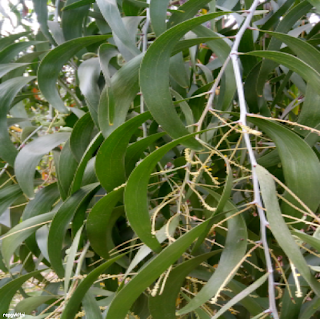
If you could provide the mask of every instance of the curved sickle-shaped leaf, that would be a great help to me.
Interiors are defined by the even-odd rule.
[[[12,61],[16,55],[17,55],[22,51],[33,45],[39,44],[40,43],[44,43],[41,41],[28,41],[24,42],[20,42],[12,44],[4,49],[0,52],[0,63],[6,63]]]
[[[122,199],[123,189],[119,189],[109,193],[100,200],[95,204],[90,212],[86,223],[87,227],[88,238],[92,247],[102,258],[109,259],[109,250],[113,248],[110,224],[115,224],[110,222],[116,215],[117,219],[122,213],[120,210],[117,215],[114,211],[115,205]]]
[[[179,265],[171,271],[167,279],[165,287],[161,295],[158,295],[154,297],[149,297],[149,308],[153,319],[176,319],[176,301],[181,287],[184,281],[186,276],[195,268],[200,264],[212,256],[221,252],[221,250],[215,250],[215,251],[195,257],[190,260],[186,261]]]
[[[37,308],[43,304],[47,302],[54,302],[57,298],[58,300],[59,296],[50,294],[51,295],[43,295],[31,297],[24,299],[18,303],[14,309],[16,313],[20,313],[31,314]]]
[[[125,154],[131,137],[138,128],[143,123],[151,117],[150,112],[146,112],[129,120],[114,131],[104,142],[99,149],[96,159],[96,174],[102,186],[109,192],[122,184],[126,181],[125,162]]]
[[[311,5],[306,1],[302,1],[287,12],[279,23],[275,31],[283,33],[287,33],[298,20],[303,16],[311,9]],[[259,76],[257,83],[257,90],[259,95],[262,95],[264,86],[267,79],[268,75],[275,66],[275,64],[271,61],[263,61],[260,71]],[[281,41],[273,37],[270,42],[267,49],[270,50],[279,50],[281,46]]]
[[[88,12],[90,8],[89,4],[85,6],[83,6],[76,8],[75,8],[69,11],[62,11],[61,22],[62,29],[65,40],[69,40],[82,37],[82,27],[84,18],[88,15]],[[72,5],[72,4],[77,2],[77,0],[67,0],[66,2],[66,6]]]
[[[34,194],[34,185],[33,181],[36,167],[42,157],[54,148],[66,141],[70,135],[69,133],[56,133],[54,134],[48,135],[40,137],[25,146],[19,153],[15,161],[15,169],[16,177],[20,186],[23,191],[29,198],[33,198]]]
[[[320,252],[320,240],[317,238],[309,235],[305,233],[294,229],[293,231],[292,229],[292,234],[298,237],[303,241],[314,248]]]
[[[320,56],[320,52],[313,46],[308,43],[307,42],[295,37],[285,34],[276,32],[264,31],[262,31],[280,40],[286,44],[301,60],[308,64],[313,68],[319,73],[320,73],[320,68],[319,64]]]
[[[266,169],[259,165],[257,165],[257,173],[264,204],[266,208],[268,221],[272,232],[275,238],[283,250],[293,263],[310,286],[315,293],[320,297],[320,284],[313,276],[299,248],[292,237],[290,232],[281,214],[281,212],[276,194],[277,194],[274,181],[270,173]]]
[[[186,233],[165,249],[153,259],[118,292],[112,302],[108,311],[105,319],[124,319],[129,310],[134,302],[146,288],[150,286],[158,277],[180,257],[191,244],[201,233],[206,227],[208,222],[206,221]],[[126,303],[123,302],[125,299]]]
[[[11,185],[0,189],[0,215],[2,215],[8,207],[22,195],[22,192],[19,186],[20,185],[14,184],[16,185]]]
[[[102,133],[98,133],[96,137],[92,140],[83,156],[75,173],[72,184],[70,190],[70,195],[71,195],[79,189],[80,189],[86,168],[88,163],[92,157],[103,141]]]
[[[153,250],[157,252],[161,250],[160,244],[154,235],[151,234],[151,226],[148,205],[147,192],[150,175],[156,165],[166,153],[172,149],[172,148],[197,134],[198,133],[193,133],[173,141],[163,146],[152,153],[143,160],[134,170],[129,177],[125,190],[124,198],[126,214],[129,221],[130,225],[142,241]]]
[[[106,137],[118,127],[125,122],[128,111],[131,104],[139,90],[139,70],[143,54],[142,53],[124,65],[119,71],[115,73],[111,80],[111,87],[104,90],[104,94],[106,94],[105,99],[100,101],[99,110],[99,125],[104,136]]]
[[[180,218],[180,217],[177,213],[171,220],[167,231],[167,224],[165,224],[158,232],[157,230],[156,236],[159,242],[162,243],[166,240],[168,239],[168,233],[170,235],[169,236],[173,236],[179,224]],[[135,267],[149,255],[152,251],[148,246],[144,245],[142,245],[132,260],[129,266],[126,271],[125,276],[125,278],[130,274]]]
[[[29,201],[24,210],[21,219],[24,220],[28,219],[35,216],[43,214],[49,212],[54,204],[56,203],[60,196],[59,190],[57,186],[57,183],[53,183],[39,190],[36,194],[34,199],[30,201]]]
[[[116,56],[117,56],[118,52],[115,46],[110,44],[102,44],[99,48],[99,56],[100,66],[104,76],[106,83],[107,87],[111,85],[111,78],[109,70],[109,63],[112,58]]]
[[[320,298],[318,297],[314,297],[312,301],[305,304],[305,307],[301,310],[300,314],[299,319],[309,319],[317,312],[320,307]]]
[[[269,135],[275,143],[280,156],[286,183],[289,189],[296,195],[313,211],[317,209],[320,203],[319,193],[320,185],[320,165],[319,160],[309,145],[296,134],[280,125],[273,122],[257,118],[248,118],[249,121],[258,126]],[[301,213],[297,211],[286,203],[283,203],[283,212],[300,218]],[[287,196],[296,205],[300,206],[291,196]]]
[[[171,56],[173,56],[182,51],[189,48],[203,43],[207,43],[208,41],[215,40],[221,40],[221,37],[215,36],[200,36],[202,37],[188,39],[184,40],[181,40],[177,43],[176,44],[172,52],[171,51]],[[230,52],[230,48],[229,46],[229,50]],[[195,30],[192,31],[195,32]]]
[[[90,112],[88,112],[80,118],[76,123],[73,128],[70,138],[70,146],[73,154],[75,158],[78,162],[80,162],[82,157],[86,150],[92,138],[92,134],[94,130],[94,123],[91,116]]]
[[[95,0],[103,16],[111,28],[113,33],[117,36],[123,45],[127,48],[130,53],[129,60],[140,53],[140,52],[135,45],[135,42],[131,38],[125,26],[120,14],[116,0],[107,0],[109,1],[101,0]]]
[[[165,132],[161,132],[149,136],[138,141],[130,145],[127,149],[125,159],[125,164],[127,175],[128,176],[134,168],[136,163],[138,162],[145,149],[157,140],[166,134]]]
[[[82,300],[87,292],[94,283],[98,278],[101,273],[102,273],[120,258],[126,254],[123,254],[111,259],[99,266],[88,274],[82,281],[77,288],[73,293],[69,300],[61,316],[61,319],[67,319],[74,318],[77,313]]]
[[[50,260],[52,267],[59,277],[64,277],[64,268],[62,263],[61,254],[65,233],[73,217],[78,210],[84,206],[89,204],[89,202],[94,194],[100,186],[96,183],[84,187],[75,193],[64,202],[57,212],[52,221],[49,233],[48,240],[48,252]]]
[[[303,105],[303,107],[299,115],[298,122],[300,124],[319,129],[319,127],[317,128],[320,122],[320,111],[319,113],[320,97],[319,90],[314,90],[316,89],[309,84],[308,83],[305,95],[305,99]],[[316,134],[306,131],[302,131],[297,129],[301,135],[306,136],[310,134],[314,136],[315,140],[315,141],[319,139],[319,136],[315,136]],[[309,137],[306,141],[310,139],[312,136],[309,136]],[[314,145],[312,144],[308,144],[312,146]]]
[[[193,17],[198,13],[198,11],[211,1],[212,0],[189,0],[179,7],[179,11],[173,13],[170,18],[168,22],[168,28],[170,28],[177,24],[182,22]]]
[[[79,229],[74,237],[66,258],[67,258],[66,267],[65,266],[64,285],[64,290],[65,294],[68,292],[70,280],[71,278],[74,264],[78,250],[79,244],[81,237],[83,226],[83,224]]]
[[[285,66],[291,70],[292,70],[298,74],[308,82],[312,86],[317,90],[320,86],[320,74],[311,66],[300,59],[292,55],[286,53],[274,51],[253,51],[245,54],[266,58],[274,61]]]
[[[41,62],[39,68],[38,73],[38,77],[39,87],[42,93],[48,102],[52,104],[54,108],[63,113],[67,113],[67,109],[64,104],[56,88],[56,82],[59,76],[60,71],[64,64],[70,59],[81,49],[94,43],[105,41],[105,40],[111,36],[108,35],[103,35],[99,36],[92,36],[84,37],[68,41],[57,47],[49,52],[44,58]]]
[[[20,246],[22,242],[32,234],[39,228],[43,226],[43,224],[51,220],[54,214],[53,212],[48,213],[33,217],[26,220],[14,227],[5,235],[6,237],[2,241],[2,248],[1,246],[2,253],[5,263],[9,266],[11,257],[16,249]]]
[[[0,40],[0,49],[1,51],[7,47],[8,46],[15,42],[15,40],[16,40],[27,35],[31,33],[32,32],[26,31],[28,32],[24,32],[10,35],[6,37],[2,37]]]
[[[46,2],[41,0],[32,0],[35,13],[36,13],[38,24],[39,22],[41,32],[42,32],[47,39],[53,44],[55,44],[55,42],[52,36],[49,31],[48,26],[48,7]]]
[[[99,60],[98,58],[91,58],[81,63],[78,69],[79,86],[82,93],[85,97],[88,103],[88,106],[93,120],[98,127],[98,108],[100,96],[100,90],[98,85],[98,81],[100,74],[101,70]]]
[[[221,255],[218,267],[207,283],[193,299],[177,313],[180,315],[187,313],[196,309],[218,293],[222,285],[227,285],[226,278],[230,281],[235,274],[237,266],[245,254],[247,246],[247,237],[248,237],[246,224],[242,215],[238,215],[227,221],[228,231],[224,248]],[[237,209],[229,200],[225,205],[223,211],[228,211],[227,216],[229,217],[237,211]],[[223,200],[222,196],[206,188],[206,191],[218,201],[222,202]],[[208,225],[212,225],[212,221],[209,218]],[[229,275],[233,273],[233,276]],[[216,217],[214,216],[212,220]]]
[[[44,270],[39,270],[21,276],[11,281],[0,288],[0,301],[1,299],[0,308],[0,313],[4,314],[9,312],[9,307],[15,294],[27,280],[39,274]]]
[[[230,309],[236,304],[250,294],[260,287],[268,278],[269,273],[266,273],[252,284],[245,289],[234,297],[223,306],[211,319],[218,319],[222,314]]]
[[[76,2],[72,2],[74,3],[69,4],[62,8],[62,11],[65,11],[78,8],[84,6],[89,5],[95,2],[95,0],[79,0]]]
[[[36,77],[19,77],[11,79],[0,84],[0,102],[1,100],[0,109],[0,156],[3,160],[7,162],[12,166],[14,165],[14,161],[17,155],[17,150],[14,146],[9,136],[7,128],[7,114],[14,99],[17,93],[29,82]]]
[[[170,0],[164,0],[160,1],[152,0],[150,4],[150,16],[152,28],[156,35],[157,36],[158,36],[164,32],[165,32],[167,28],[166,29],[167,10]]]
[[[68,196],[70,188],[74,178],[74,175],[77,169],[78,165],[78,164],[72,153],[70,139],[68,139],[66,143],[64,145],[59,158],[59,163],[56,168],[56,172],[60,188],[60,191],[62,200],[65,200]]]
[[[2,77],[9,72],[18,68],[21,67],[29,65],[31,63],[7,63],[5,64],[0,64],[0,78]]]
[[[175,45],[184,34],[195,27],[209,20],[225,14],[225,12],[218,13],[210,14],[192,19],[182,23],[166,31],[151,45],[143,59],[140,71],[140,83],[142,92],[149,110],[154,118],[171,137],[176,138],[189,134],[172,105],[172,99],[169,88],[169,65],[170,55]],[[185,141],[186,146],[195,149],[200,149],[200,144],[194,140],[189,141]]]

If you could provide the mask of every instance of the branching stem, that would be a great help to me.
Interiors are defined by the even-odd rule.
[[[279,319],[275,301],[274,280],[272,263],[266,236],[266,229],[268,225],[265,215],[262,209],[261,210],[262,204],[259,188],[259,184],[256,169],[257,163],[250,140],[249,134],[246,129],[247,124],[246,119],[248,114],[245,99],[238,54],[238,48],[243,35],[246,30],[249,26],[255,11],[256,7],[260,4],[260,0],[254,0],[254,1],[248,12],[248,14],[236,37],[230,54],[233,66],[235,77],[240,109],[240,116],[239,123],[242,127],[245,144],[248,151],[249,158],[252,168],[252,177],[254,193],[254,199],[253,203],[256,205],[260,220],[261,237],[261,241],[263,245],[267,268],[269,274],[268,281],[269,286],[268,290],[269,294],[269,309],[275,319]]]

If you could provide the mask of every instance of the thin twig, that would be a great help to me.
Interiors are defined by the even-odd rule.
[[[245,143],[247,148],[252,169],[252,177],[254,193],[254,200],[253,202],[257,208],[260,220],[261,240],[263,247],[269,275],[268,280],[269,306],[269,310],[267,310],[273,314],[274,319],[279,319],[275,301],[275,293],[273,271],[271,256],[270,256],[266,233],[266,229],[269,224],[266,219],[264,212],[261,208],[262,206],[262,202],[260,194],[258,177],[256,171],[257,162],[251,144],[246,120],[248,115],[245,99],[238,54],[238,48],[243,35],[249,26],[254,14],[256,7],[260,4],[260,0],[255,0],[248,11],[248,15],[236,36],[232,49],[230,54],[233,66],[237,89],[240,111],[240,115],[239,124],[242,128]]]

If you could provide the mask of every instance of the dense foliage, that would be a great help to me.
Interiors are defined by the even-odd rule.
[[[254,318],[308,319],[320,317],[320,284],[317,278],[320,271],[319,193],[320,187],[319,139],[320,131],[320,30],[318,1],[280,0],[196,0],[180,1],[158,0],[32,0],[9,6],[20,30],[8,35],[4,29],[0,40],[0,243],[0,314],[21,313],[27,318],[148,319],[209,318],[241,319]],[[31,26],[36,19],[41,27],[35,32]],[[9,21],[8,13],[0,7],[5,21]]]

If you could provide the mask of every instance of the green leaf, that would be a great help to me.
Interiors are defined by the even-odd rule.
[[[16,201],[22,194],[22,192],[19,186],[19,185],[14,184],[16,185],[11,185],[0,189],[0,215],[2,215],[10,205]]]
[[[116,56],[117,56],[118,52],[115,46],[110,44],[102,44],[99,49],[99,57],[101,69],[103,73],[106,83],[107,86],[111,86],[111,78],[109,68],[109,63],[112,58]]]
[[[65,307],[61,316],[61,319],[67,319],[74,318],[85,295],[90,288],[98,278],[100,274],[104,272],[108,268],[116,261],[124,255],[124,254],[109,260],[101,265],[97,267],[87,275],[85,279],[83,279],[75,291],[74,291]]]
[[[241,260],[245,254],[247,246],[247,239],[248,237],[246,224],[242,215],[238,215],[227,221],[228,227],[228,231],[225,244],[225,247],[221,255],[218,266],[214,273],[210,278],[207,283],[189,303],[177,312],[180,315],[187,313],[196,309],[218,293],[221,287],[226,285],[233,278]],[[224,206],[223,210],[228,212],[226,216],[230,217],[238,210],[229,200]],[[208,189],[205,190],[218,201],[222,204],[225,199],[218,194]],[[208,225],[206,231],[208,231],[209,225],[213,225],[212,224],[218,216],[213,216],[212,220],[208,219]]]
[[[200,264],[205,261],[212,256],[221,252],[221,250],[215,250],[215,251],[195,257],[191,259],[180,264],[171,271],[166,281],[165,287],[161,295],[159,294],[154,297],[149,296],[149,308],[153,319],[176,319],[176,300],[179,294],[179,292],[184,281],[186,276],[195,268]]]
[[[308,0],[316,9],[319,14],[320,11],[320,3],[318,1],[314,0]]]
[[[249,121],[258,126],[273,140],[276,145],[281,161],[286,184],[291,191],[301,199],[310,209],[314,211],[318,208],[320,201],[317,190],[320,189],[320,165],[319,160],[309,145],[296,134],[280,125],[273,122],[253,117],[248,119]],[[297,211],[286,203],[283,203],[283,212],[300,218],[301,213]],[[296,205],[300,206],[290,195],[286,198],[291,200]]]
[[[276,32],[264,31],[262,31],[280,40],[286,44],[287,44],[290,49],[303,61],[308,64],[313,68],[319,73],[320,73],[320,67],[318,62],[320,58],[320,52],[314,47],[301,39],[285,34]]]
[[[196,15],[200,9],[204,8],[206,4],[207,4],[212,0],[189,0],[179,7],[179,11],[174,12],[171,16],[168,22],[168,28],[170,28],[188,19],[190,19],[194,17],[194,15]]]
[[[317,126],[320,122],[320,114],[318,106],[320,102],[320,97],[319,90],[315,90],[315,88],[310,85],[310,82],[307,86],[304,103],[298,119],[298,123],[304,125],[314,128],[318,127]],[[304,131],[297,129],[297,130],[301,135],[306,136],[308,135],[308,131]],[[319,138],[317,135],[317,139]]]
[[[76,9],[80,7],[89,5],[95,2],[95,0],[81,0],[74,2],[67,5],[62,8],[62,11],[68,11],[66,10]]]
[[[302,309],[300,314],[299,319],[309,319],[313,317],[313,316],[318,310],[320,306],[320,299],[317,295],[317,297],[314,297],[312,301],[306,303],[304,308]]]
[[[100,146],[103,141],[103,137],[101,133],[98,133],[94,139],[92,140],[82,158],[75,173],[72,184],[70,190],[70,195],[77,191],[81,186],[85,171],[87,165],[92,158],[93,155],[97,150]]]
[[[82,157],[91,141],[93,136],[95,135],[94,128],[95,128],[94,123],[92,119],[91,114],[88,112],[84,115],[78,120],[73,128],[70,138],[70,146],[73,154],[78,163],[79,162],[80,162]]]
[[[2,37],[0,40],[0,49],[1,51],[7,47],[8,46],[15,42],[15,40],[16,40],[22,37],[29,35],[30,33],[28,30],[27,32],[23,32],[15,34],[12,34],[6,37]]]
[[[128,31],[124,24],[119,11],[116,0],[110,0],[106,1],[102,0],[95,0],[103,16],[111,28],[114,35],[119,39],[121,44],[125,46],[130,54],[126,59],[127,61],[131,59],[140,53],[135,44],[135,43],[130,36]]]
[[[222,37],[214,36],[206,36],[208,37],[203,36],[203,37],[194,38],[183,40],[181,40],[177,43],[176,44],[172,52],[171,51],[171,56],[173,56],[180,52],[190,48],[191,47],[202,44],[206,43],[212,40],[217,40],[222,39]]]
[[[53,44],[55,44],[55,42],[52,36],[49,31],[48,26],[48,9],[47,4],[45,1],[39,0],[32,0],[33,2],[34,11],[35,11],[37,18],[37,20],[40,26],[40,29],[44,36]]]
[[[7,63],[5,64],[0,64],[0,78],[2,77],[9,72],[18,68],[26,66],[30,64],[31,63]]]
[[[253,51],[245,54],[266,58],[271,60],[277,62],[277,64],[281,64],[300,75],[303,78],[312,86],[316,89],[320,86],[320,74],[313,68],[311,66],[300,59],[286,53],[274,51]]]
[[[161,1],[151,1],[150,6],[150,16],[152,28],[156,35],[157,36],[161,35],[162,33],[166,31],[167,27],[166,28],[167,10],[170,0],[163,0]]]
[[[126,63],[119,71],[114,74],[111,80],[111,87],[106,89],[102,94],[106,94],[105,99],[101,99],[99,107],[99,126],[104,136],[106,137],[118,127],[125,122],[129,107],[139,91],[139,69],[143,54],[141,54]]]
[[[64,142],[69,138],[70,134],[68,133],[57,133],[53,134],[40,137],[25,146],[19,153],[15,161],[15,171],[17,180],[23,192],[30,198],[34,198],[34,185],[33,181],[36,167],[42,157],[54,148]]]
[[[74,8],[70,10],[70,4],[71,5],[78,2],[77,0],[67,0],[66,2],[66,6],[69,6],[69,10],[67,11],[63,10],[62,12],[61,19],[61,25],[63,32],[64,37],[66,41],[73,39],[82,37],[83,21],[88,14],[90,7],[89,5],[81,6]]]
[[[58,111],[62,113],[66,113],[67,109],[64,104],[56,88],[55,88],[57,79],[58,79],[61,69],[78,51],[92,44],[104,41],[111,36],[104,35],[99,36],[92,36],[84,37],[68,41],[55,48],[48,53],[41,62],[39,68],[38,73],[38,77],[39,87],[42,93],[49,103],[51,103]]]
[[[72,275],[73,268],[76,256],[78,249],[80,238],[82,232],[83,226],[80,227],[80,228],[73,239],[71,247],[70,247],[67,255],[67,259],[65,271],[64,286],[64,290],[65,294],[67,294],[69,287],[70,280]]]
[[[64,201],[67,198],[78,166],[78,164],[75,158],[71,149],[71,143],[69,138],[63,147],[63,148],[60,154],[58,167],[57,165],[56,170],[56,171],[59,182],[61,197]]]
[[[269,273],[266,273],[252,284],[245,289],[234,297],[223,306],[212,318],[213,319],[217,319],[223,314],[231,308],[240,301],[249,295],[261,286],[268,278]]]
[[[26,281],[34,276],[38,275],[43,270],[39,270],[21,276],[15,279],[11,280],[11,281],[0,288],[0,301],[1,299],[0,308],[0,313],[4,314],[9,312],[9,307],[16,292]]]
[[[96,203],[93,207],[90,212],[86,223],[87,227],[88,238],[90,242],[91,246],[95,252],[105,259],[109,259],[109,252],[114,246],[112,238],[112,228],[117,219],[119,218],[123,211],[119,210],[115,213],[114,209],[117,203],[122,199],[123,193],[123,189],[119,189],[111,192],[106,195]]]
[[[26,220],[15,226],[10,231],[6,233],[5,238],[2,239],[2,244],[1,248],[3,257],[6,264],[9,268],[11,258],[14,252],[22,243],[26,239],[38,229],[51,220],[54,214],[53,212],[48,213],[33,217]]]
[[[125,154],[131,137],[138,128],[143,123],[151,117],[149,111],[142,114],[131,119],[116,129],[104,142],[99,149],[96,160],[96,174],[101,184],[106,190],[108,192],[121,185],[126,181],[125,162]]]
[[[197,134],[196,132],[187,136],[185,136],[166,144],[149,155],[136,167],[129,177],[127,183],[125,190],[124,198],[126,214],[129,221],[130,225],[142,241],[152,249],[157,252],[161,251],[161,247],[155,236],[151,234],[151,226],[148,205],[147,192],[150,175],[156,165],[167,152],[177,145]]]
[[[19,54],[22,51],[33,45],[39,44],[40,43],[44,43],[41,41],[25,41],[27,42],[22,42],[14,43],[7,47],[1,51],[0,52],[0,63],[2,64],[7,63],[13,60],[15,56]]]
[[[263,201],[267,211],[267,218],[273,235],[283,250],[316,294],[320,297],[320,284],[311,273],[309,268],[299,248],[295,242],[281,214],[280,208],[277,200],[275,184],[270,173],[260,165],[258,165],[256,170],[258,177]]]
[[[162,243],[168,238],[168,232],[170,236],[173,236],[179,224],[180,219],[180,215],[175,215],[171,220],[167,232],[167,224],[164,225],[156,234],[156,236],[159,242]],[[146,245],[142,245],[132,260],[129,266],[126,271],[125,276],[126,278],[131,271],[142,261],[153,251]]]
[[[98,58],[91,58],[81,63],[78,69],[79,87],[82,93],[85,97],[88,103],[88,106],[94,123],[98,126],[98,108],[100,97],[100,90],[98,84],[98,82],[101,70],[99,60]]]
[[[296,236],[304,242],[311,246],[320,252],[320,241],[319,239],[302,232],[294,229],[292,230],[292,234]]]
[[[129,175],[134,168],[136,164],[140,159],[144,151],[157,140],[167,134],[164,132],[158,132],[160,133],[153,134],[142,139],[137,141],[137,142],[131,144],[127,149],[125,157],[125,164],[127,176],[129,176]]]
[[[184,88],[188,88],[189,86],[189,78],[190,76],[188,75],[183,56],[182,51],[174,56],[171,57],[170,60],[169,72],[172,77],[180,86]]]
[[[87,317],[89,318],[102,319],[102,315],[97,301],[93,295],[89,290],[85,295],[82,301],[82,304]]]
[[[61,252],[63,244],[64,237],[69,224],[72,220],[77,211],[83,207],[87,206],[92,197],[97,190],[99,185],[95,184],[91,184],[82,188],[66,200],[59,209],[55,215],[52,221],[49,233],[48,240],[48,252],[50,260],[52,267],[59,277],[64,277],[64,268],[62,262],[61,256]]]
[[[43,304],[47,302],[54,302],[57,298],[58,300],[59,296],[53,295],[42,295],[44,296],[39,296],[29,297],[21,301],[16,305],[15,310],[16,313],[22,313],[29,314],[31,315],[34,310]]]
[[[126,284],[116,295],[112,301],[105,319],[124,319],[127,313],[135,301],[145,289],[151,285],[160,275],[178,259],[207,226],[207,221],[206,221],[189,231],[174,242],[157,255]]]
[[[218,13],[210,14],[192,19],[182,23],[168,30],[155,40],[148,50],[143,59],[140,71],[140,83],[142,92],[146,103],[153,117],[171,137],[178,138],[189,133],[172,106],[172,100],[169,88],[169,62],[171,51],[174,49],[175,45],[184,34],[202,23],[226,13],[220,12]],[[193,140],[187,142],[186,146],[196,149],[200,148],[199,143]]]
[[[275,31],[281,33],[288,33],[294,24],[303,16],[310,10],[311,6],[307,1],[303,1],[296,5],[290,10],[286,13],[279,23]],[[257,83],[257,91],[259,95],[262,95],[263,88],[268,77],[268,75],[271,71],[276,65],[271,61],[263,61],[260,71],[259,76]],[[280,50],[281,45],[281,41],[275,38],[272,38],[267,48],[269,50]],[[277,22],[280,20],[280,16]],[[292,2],[286,1],[287,2],[291,3]]]
[[[7,114],[9,111],[12,103],[14,99],[17,94],[26,84],[35,79],[35,77],[21,77],[10,79],[0,84],[0,99],[1,103],[0,108],[0,156],[3,160],[7,162],[12,166],[14,165],[14,161],[18,153],[11,140],[8,133],[7,122]]]

